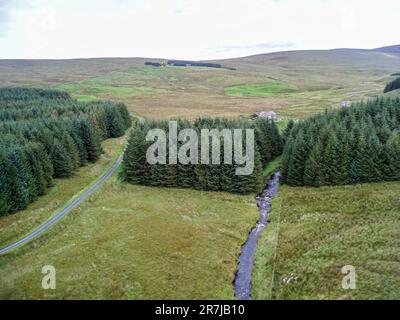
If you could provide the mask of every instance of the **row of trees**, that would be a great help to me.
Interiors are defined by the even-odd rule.
[[[183,129],[195,129],[200,141],[201,129],[216,129],[220,130],[227,129],[254,129],[255,144],[254,161],[254,172],[250,175],[236,175],[236,169],[243,166],[236,163],[230,164],[224,164],[224,138],[220,139],[221,164],[206,164],[201,164],[200,158],[198,164],[183,164],[179,162],[175,164],[148,164],[146,157],[146,151],[153,142],[146,142],[146,136],[150,129],[161,129],[168,133],[169,123],[165,121],[151,121],[140,124],[131,134],[125,155],[123,176],[129,183],[153,186],[190,188],[213,191],[223,191],[239,193],[251,193],[259,191],[262,184],[261,175],[262,167],[282,152],[283,142],[275,122],[264,120],[231,120],[220,118],[215,119],[207,118],[200,118],[193,123],[181,119],[177,120],[178,124],[178,132]],[[246,138],[243,133],[243,154],[245,154]],[[178,151],[184,143],[178,141]],[[212,140],[210,136],[209,142],[210,146],[210,160]],[[199,140],[198,153],[200,156],[201,145]],[[169,156],[169,144],[167,150],[167,160]]]
[[[394,80],[389,82],[385,87],[384,92],[385,93],[399,89],[400,89],[400,77],[398,77],[398,78]]]
[[[181,66],[185,67],[188,66],[203,67],[216,68],[222,68],[222,64],[203,62],[197,61],[179,60],[168,60],[167,64],[170,65],[177,66]]]
[[[368,182],[400,180],[400,98],[396,98],[381,98],[371,101],[357,103],[350,108],[339,110],[331,110],[307,120],[296,123],[289,133],[283,154],[282,171],[282,180],[290,185],[300,185],[315,186],[352,184]]]
[[[95,162],[101,154],[101,147],[100,142],[104,139],[121,136],[130,125],[130,116],[124,105],[107,102],[80,103],[72,99],[67,93],[53,90],[17,88],[2,88],[0,94],[0,215],[7,214],[23,209],[30,203],[45,192],[52,184],[53,178],[66,178],[72,176],[77,168],[85,165],[89,162]]]

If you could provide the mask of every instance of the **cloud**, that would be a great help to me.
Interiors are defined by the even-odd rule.
[[[159,57],[185,59],[217,59],[291,49],[325,49],[339,47],[350,47],[371,48],[398,43],[397,25],[400,2],[396,0],[381,0],[377,2],[361,0],[303,0],[299,1],[287,0],[125,0],[0,0],[0,58],[65,58],[127,56]]]
[[[261,43],[245,45],[229,45],[207,48],[211,51],[219,52],[224,51],[234,50],[249,49],[263,49],[267,50],[283,48],[293,48],[297,45],[291,42],[284,42],[280,43],[274,42],[263,42]]]
[[[4,33],[5,34],[7,24],[9,21],[9,13],[11,2],[12,1],[6,0],[2,1],[0,1],[0,35],[1,37]]]
[[[13,18],[12,16],[13,10],[22,6],[22,5],[29,6],[27,2],[26,1],[28,0],[0,0],[0,37],[6,37],[12,25]]]

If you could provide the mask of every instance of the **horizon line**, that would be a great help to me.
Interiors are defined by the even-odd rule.
[[[142,59],[165,60],[176,60],[199,61],[219,61],[239,59],[257,56],[264,55],[280,53],[300,52],[311,51],[323,51],[346,50],[374,51],[382,49],[394,47],[399,47],[399,53],[400,51],[400,44],[371,48],[358,48],[344,47],[324,49],[304,49],[282,50],[261,53],[257,53],[249,55],[241,56],[230,57],[219,59],[202,59],[198,60],[194,59],[186,59],[166,58],[152,57],[130,56],[112,56],[84,57],[62,58],[0,58],[0,61],[7,61],[5,60],[14,61],[57,61],[80,60],[84,60],[107,59]]]

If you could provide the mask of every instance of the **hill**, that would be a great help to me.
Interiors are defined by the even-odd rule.
[[[373,51],[388,53],[393,53],[400,54],[400,45],[395,45],[391,46],[388,46],[374,49]]]
[[[99,98],[104,98],[124,102],[131,111],[143,116],[157,118],[165,118],[181,116],[188,118],[200,116],[247,116],[259,111],[272,110],[277,112],[279,116],[286,118],[303,118],[321,111],[330,106],[339,106],[342,100],[357,100],[381,93],[391,74],[400,70],[400,55],[387,53],[388,48],[377,50],[345,49],[278,52],[247,57],[208,62],[217,63],[236,70],[194,67],[177,67],[171,66],[159,68],[143,65],[149,59],[139,58],[111,58],[64,60],[0,60],[0,86],[9,86],[24,85],[64,89],[79,99],[87,101]]]
[[[1,299],[49,299],[229,299],[234,298],[232,284],[241,247],[258,217],[254,196],[243,196],[219,192],[140,186],[125,184],[115,175],[96,193],[45,235],[22,248],[0,258]],[[125,102],[131,111],[152,118],[249,115],[255,111],[274,110],[282,117],[303,118],[322,110],[327,106],[339,106],[342,100],[356,100],[381,93],[391,74],[400,71],[400,56],[374,50],[338,49],[323,51],[303,51],[281,52],[215,62],[236,70],[190,67],[144,67],[145,58],[118,58],[32,61],[26,60],[0,60],[0,86],[26,85],[64,89],[80,100],[88,101],[103,98]],[[258,299],[273,298],[398,298],[398,246],[399,182],[350,186],[311,188],[281,186],[279,197],[274,200],[270,224],[261,238],[253,275],[253,297]],[[69,181],[58,181],[48,194],[24,211],[2,218],[0,242],[7,244],[21,233],[25,233],[50,216],[51,212],[88,183],[118,153],[124,142],[120,141],[105,141],[106,158],[85,168]],[[57,268],[57,290],[44,291],[40,288],[41,268],[49,263]],[[342,291],[340,285],[343,275],[339,272],[345,264],[356,267],[358,291]],[[265,173],[279,165],[279,159],[265,169]]]

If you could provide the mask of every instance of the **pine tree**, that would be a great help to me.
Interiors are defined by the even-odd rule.
[[[47,183],[44,172],[43,173],[43,168],[41,165],[41,160],[37,158],[37,156],[34,150],[37,147],[34,145],[27,145],[25,150],[28,163],[29,166],[33,177],[35,182],[35,187],[37,195],[42,195],[44,194],[47,187]]]
[[[79,167],[81,163],[78,149],[73,139],[69,134],[65,133],[64,132],[61,142],[62,143],[70,158],[72,162],[74,170]]]
[[[9,159],[12,161],[13,165],[16,169],[16,178],[19,179],[22,187],[20,191],[21,200],[19,201],[21,205],[19,209],[23,209],[31,202],[37,199],[37,193],[35,181],[33,177],[25,154],[23,148],[19,147],[13,147],[9,153]]]
[[[290,136],[292,130],[295,124],[295,123],[291,118],[288,123],[283,133],[282,138],[282,145],[284,146],[288,140]]]
[[[304,139],[302,130],[300,131],[296,137],[290,157],[288,165],[287,178],[287,183],[291,185],[295,185],[300,186],[304,184],[304,177],[305,165],[307,158],[308,150],[307,145]]]
[[[43,178],[46,183],[45,187],[48,188],[52,186],[53,184],[53,179],[54,171],[50,156],[47,154],[44,148],[41,144],[38,144],[34,146],[33,151],[35,155],[36,159],[40,159],[40,165],[42,169],[43,174]]]
[[[281,181],[284,183],[288,183],[288,178],[289,164],[291,157],[291,155],[293,151],[295,139],[290,135],[287,139],[284,150],[283,151],[281,165]]]
[[[55,139],[52,147],[51,154],[55,177],[60,178],[65,178],[69,177],[73,175],[74,169],[73,163],[66,150],[59,140]]]
[[[99,138],[97,134],[93,128],[89,124],[87,120],[83,119],[78,119],[80,120],[75,121],[75,126],[81,138],[87,154],[87,160],[90,162],[95,162],[99,157],[101,153],[101,148]]]
[[[394,131],[388,141],[385,147],[386,152],[388,156],[389,161],[388,168],[387,173],[388,171],[387,179],[391,181],[399,181],[400,179],[400,134],[398,131]]]
[[[100,139],[107,138],[107,124],[114,135],[120,135],[129,127],[131,122],[129,113],[124,105],[106,102],[81,103],[72,99],[68,93],[55,90],[28,88],[0,88],[0,148],[2,156],[1,189],[2,194],[0,201],[1,213],[10,213],[25,208],[27,204],[33,201],[52,185],[53,176],[70,176],[77,167],[86,164],[88,159],[94,162],[99,156],[101,151],[100,144]],[[112,116],[109,122],[104,116],[106,111]],[[55,171],[52,162],[54,160]]]
[[[150,184],[150,169],[148,163],[147,165],[146,156],[147,146],[145,142],[145,138],[146,136],[143,128],[138,128],[131,131],[126,151],[124,155],[124,162],[123,175],[125,180],[131,183],[136,184]]]
[[[322,157],[323,159],[322,149],[321,145],[318,143],[312,150],[305,164],[304,177],[304,184],[307,185],[311,186],[318,187],[322,185],[321,179],[322,165]]]
[[[11,194],[12,190],[9,181],[14,177],[10,176],[10,164],[8,160],[5,156],[5,151],[0,149],[0,173],[1,171],[0,178],[0,216],[5,215],[12,211],[13,205],[11,198]]]
[[[3,159],[3,171],[2,173],[5,184],[2,188],[7,188],[7,190],[3,189],[3,190],[7,196],[8,200],[6,205],[2,205],[3,207],[8,206],[9,210],[7,213],[25,209],[29,201],[30,196],[29,193],[28,185],[24,176],[26,174],[25,170],[18,171],[22,166],[16,163],[20,161],[18,160],[15,153],[8,151]]]

